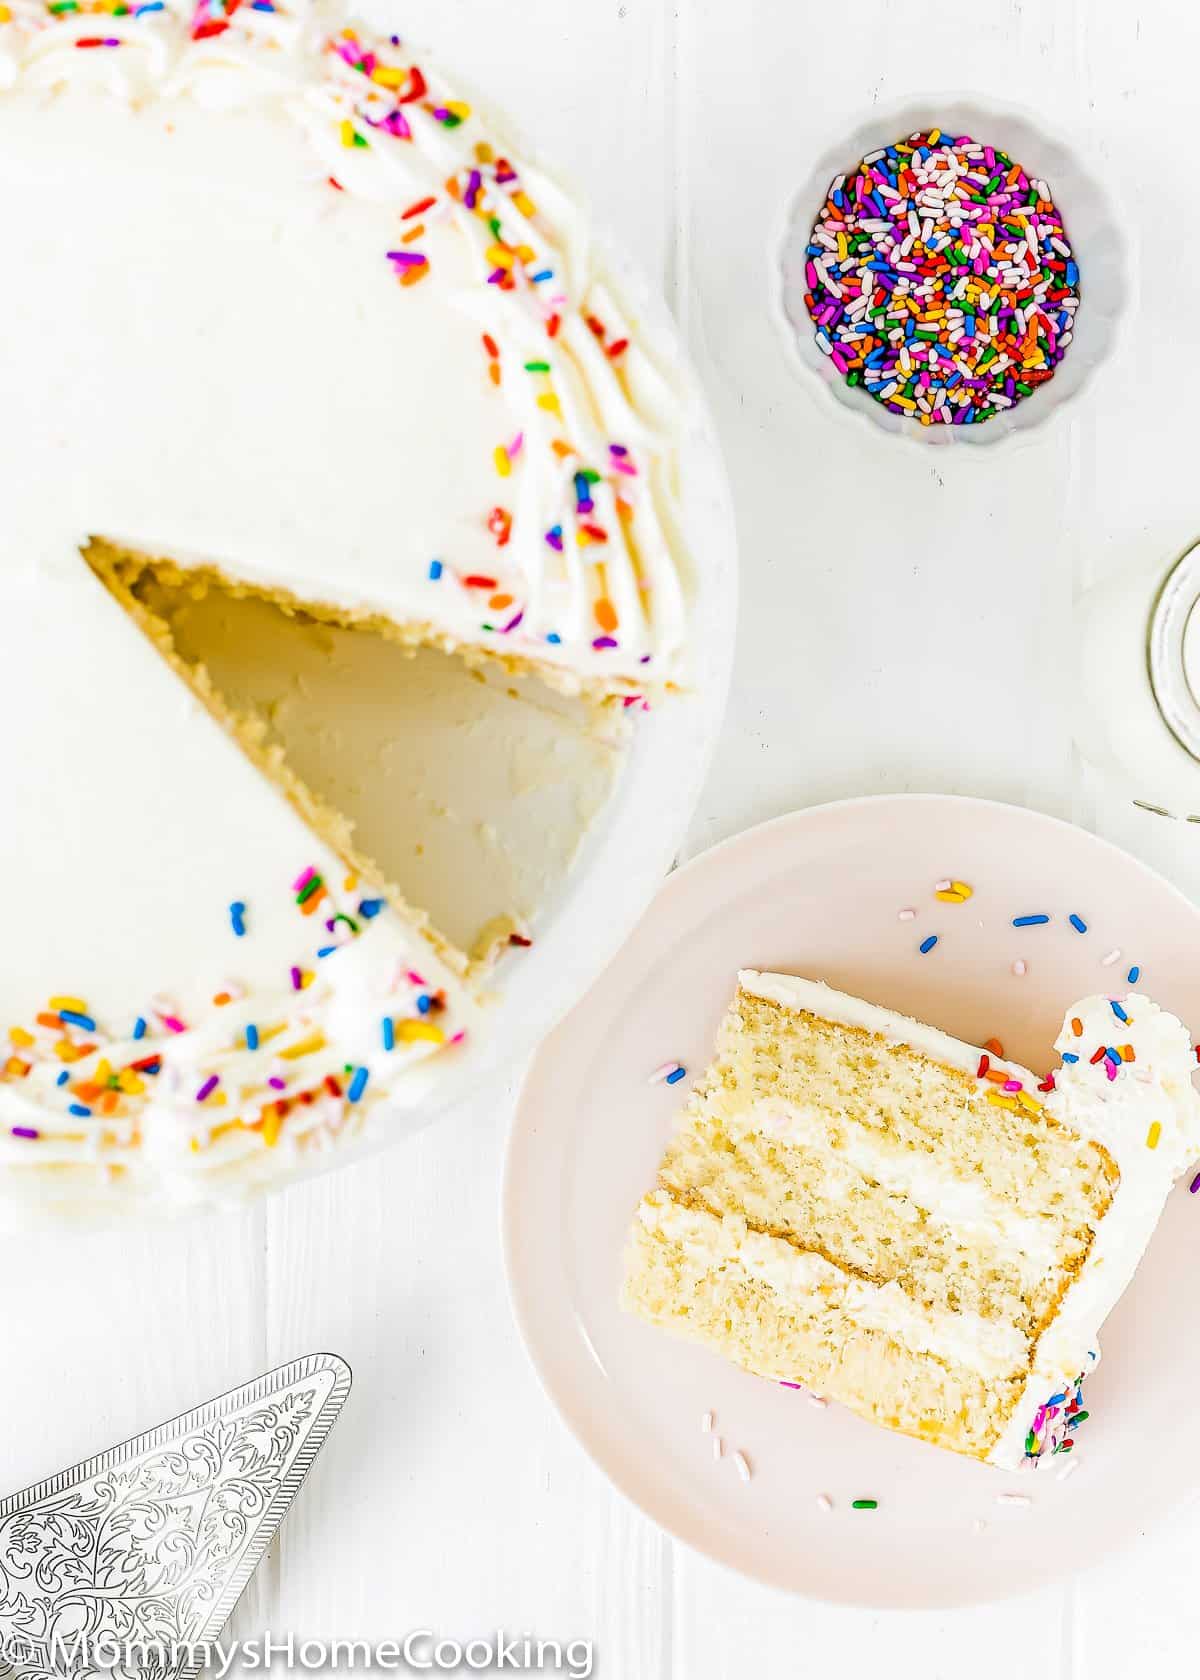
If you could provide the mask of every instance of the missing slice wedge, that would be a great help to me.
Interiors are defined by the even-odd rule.
[[[559,696],[534,678],[475,664],[414,640],[411,630],[231,579],[215,566],[193,567],[93,538],[82,552],[93,573],[193,694],[296,810],[306,825],[411,921],[427,929],[457,970],[483,969],[557,889],[609,792],[621,753],[611,709]]]

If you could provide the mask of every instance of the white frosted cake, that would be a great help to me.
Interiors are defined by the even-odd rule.
[[[362,844],[345,809],[308,783],[269,714],[248,715],[186,644],[186,611],[208,598],[444,656],[618,712],[664,698],[686,678],[689,588],[675,506],[682,407],[670,354],[617,300],[576,206],[398,38],[376,40],[304,5],[252,0],[152,0],[143,4],[0,0],[0,182],[7,230],[0,337],[0,456],[5,466],[0,565],[0,756],[7,790],[0,839],[6,905],[0,1001],[0,1197],[14,1204],[223,1198],[284,1175],[398,1107],[420,1107],[467,1035],[486,1030],[487,969],[497,950],[529,943],[516,916],[471,948],[438,929]],[[485,730],[464,713],[461,734],[477,737],[481,777],[498,772]]]
[[[915,1021],[797,976],[745,971],[720,1031],[715,1058],[693,1093],[653,1188],[638,1209],[627,1257],[624,1304],[654,1324],[701,1342],[757,1374],[813,1390],[884,1426],[1004,1467],[1071,1449],[1083,1409],[1079,1384],[1098,1358],[1100,1326],[1134,1274],[1175,1179],[1200,1155],[1200,1102],[1191,1082],[1195,1059],[1185,1027],[1142,995],[1090,998],[1071,1007],[1057,1042],[1062,1066],[1048,1079]]]

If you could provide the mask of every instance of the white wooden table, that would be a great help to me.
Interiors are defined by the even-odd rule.
[[[1200,359],[1194,287],[1200,232],[1178,209],[1196,133],[1193,68],[1200,57],[1200,10],[1188,0],[1003,0],[946,13],[876,0],[819,8],[809,0],[412,0],[386,16],[504,101],[663,281],[683,322],[719,421],[736,492],[745,575],[739,661],[729,718],[689,850],[793,806],[862,792],[935,788],[1023,802],[1089,824],[1200,891],[1200,832],[1141,813],[1084,767],[1072,748],[1065,656],[1074,594],[1109,568],[1176,552],[1197,534],[1191,415],[1182,393]],[[383,1638],[423,1626],[460,1639],[497,1629],[596,1641],[596,1673],[618,1680],[692,1680],[806,1673],[1110,1678],[1184,1667],[1200,1632],[1195,1576],[1200,1510],[1083,1580],[1042,1590],[1033,1555],[1025,1601],[950,1615],[850,1613],[777,1597],[719,1571],[667,1541],[611,1492],[552,1415],[517,1342],[506,1305],[497,1226],[497,1185],[512,1093],[497,1089],[457,1120],[380,1159],[296,1191],[245,1217],[140,1235],[9,1240],[1,1273],[0,1491],[18,1487],[291,1356],[329,1347],[351,1360],[357,1381],[344,1417],[238,1615],[235,1630]],[[927,454],[835,426],[780,359],[765,308],[767,229],[812,155],[878,101],[932,88],[1025,102],[1112,173],[1143,240],[1141,300],[1120,356],[1070,417],[1015,454]]]

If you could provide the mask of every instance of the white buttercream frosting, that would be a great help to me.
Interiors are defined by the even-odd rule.
[[[1109,1210],[1097,1226],[1086,1261],[1066,1293],[1057,1316],[1040,1338],[1022,1399],[990,1460],[1006,1467],[1022,1461],[1027,1436],[1045,1401],[1071,1387],[1098,1360],[1100,1327],[1132,1279],[1175,1182],[1200,1155],[1200,1100],[1191,1081],[1196,1062],[1190,1036],[1179,1020],[1136,991],[1121,998],[1094,995],[1069,1009],[1055,1046],[1064,1062],[1055,1075],[1056,1089],[1046,1099],[1047,1111],[1073,1130],[1102,1144],[1116,1163],[1120,1176]],[[1134,1059],[1110,1065],[1112,1077],[1091,1057],[1100,1047],[1134,1051]]]
[[[1057,1246],[1053,1232],[1039,1215],[1025,1216],[978,1178],[965,1178],[946,1160],[891,1144],[884,1135],[841,1126],[836,1148],[830,1144],[828,1118],[816,1107],[805,1109],[793,1101],[780,1105],[767,1100],[722,1118],[722,1129],[733,1139],[760,1133],[792,1143],[821,1158],[826,1172],[825,1195],[836,1195],[839,1183],[859,1185],[865,1180],[911,1202],[914,1222],[919,1209],[932,1211],[939,1221],[984,1234],[1030,1271],[1051,1262]]]
[[[357,616],[384,617],[443,647],[529,660],[561,685],[633,698],[686,680],[688,585],[675,514],[677,440],[688,418],[672,364],[615,295],[578,207],[544,174],[527,166],[443,78],[394,41],[372,41],[314,6],[258,0],[148,0],[130,7],[0,0],[0,184],[10,236],[3,280],[0,561],[0,759],[11,798],[0,828],[0,865],[7,891],[0,993],[0,1039],[0,1198],[85,1201],[91,1190],[183,1199],[230,1195],[420,1099],[479,1021],[477,991],[452,952],[395,909],[360,915],[369,886],[343,887],[344,869],[205,714],[86,568],[79,550],[94,535]],[[290,883],[314,867],[329,898],[305,921]],[[78,999],[96,1030],[54,1023],[60,996]],[[118,1075],[151,1050],[161,1052],[161,1073]],[[245,1048],[245,1028],[282,1029],[256,1052]],[[231,902],[247,905],[245,938],[230,933]],[[322,1041],[278,1070],[280,1050]]]

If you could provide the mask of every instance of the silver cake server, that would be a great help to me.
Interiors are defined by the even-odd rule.
[[[0,1502],[0,1680],[58,1680],[63,1675],[138,1673],[159,1680],[194,1680],[275,1533],[345,1402],[353,1379],[348,1365],[335,1355],[315,1354],[282,1366],[179,1417]]]

